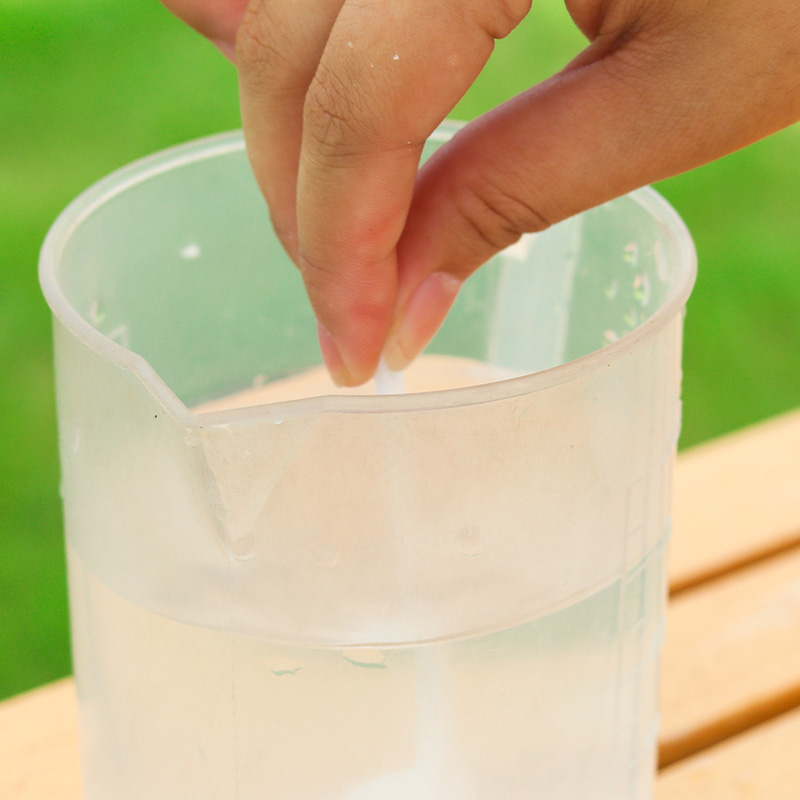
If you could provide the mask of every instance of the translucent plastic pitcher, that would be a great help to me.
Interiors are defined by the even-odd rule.
[[[58,403],[74,649],[86,800],[643,800],[652,796],[657,720],[657,677],[664,616],[664,550],[670,527],[670,481],[678,431],[682,311],[696,271],[691,238],[674,212],[650,189],[633,194],[522,240],[469,279],[441,331],[407,375],[408,395],[338,393],[321,368],[313,317],[300,280],[275,238],[238,135],[224,135],[173,149],[123,169],[86,192],[58,219],[42,251],[41,280],[54,316]],[[429,151],[453,132],[445,125],[429,143]]]

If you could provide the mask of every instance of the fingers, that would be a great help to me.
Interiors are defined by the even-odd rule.
[[[414,184],[421,145],[474,79],[490,54],[494,39],[505,36],[527,12],[530,0],[253,0],[245,12],[246,0],[164,0],[167,6],[229,53],[235,37],[244,125],[249,154],[281,240],[300,267],[320,324],[320,343],[328,365],[339,383],[359,383],[371,375],[385,339],[386,360],[394,370],[406,365],[433,335],[467,275],[525,231],[534,231],[639,186],[705,163],[800,119],[797,55],[800,50],[800,5],[783,0],[683,0],[666,4],[653,0],[565,0],[574,21],[594,43],[562,73],[469,126],[428,163]]]
[[[306,287],[322,327],[321,342],[327,364],[338,383],[355,384],[365,381],[374,371],[394,314],[397,284],[396,244],[402,231],[413,190],[423,143],[477,76],[492,51],[495,37],[509,32],[527,10],[527,3],[518,3],[517,13],[507,13],[514,3],[503,3],[503,14],[497,14],[497,5],[476,0],[472,3],[439,0],[369,3],[347,0],[338,14],[305,101],[297,195],[298,256]]]
[[[787,4],[777,0],[759,4],[757,11],[748,0],[731,0],[727,4],[684,3],[682,18],[638,18],[634,27],[614,23],[617,41],[600,30],[596,45],[583,53],[568,70],[467,126],[422,169],[398,250],[399,279],[396,320],[385,345],[388,366],[400,370],[417,355],[441,322],[454,296],[454,287],[495,253],[514,242],[524,232],[542,230],[551,224],[639,187],[700,165],[746,145],[800,119],[800,83],[796,78],[795,54],[800,48],[800,12],[792,10],[793,20],[786,20]],[[611,13],[626,3],[609,3]]]
[[[252,0],[240,25],[236,42],[237,63],[239,74],[241,115],[248,153],[256,178],[268,204],[276,232],[295,263],[298,254],[295,202],[298,165],[302,138],[304,100],[335,20],[344,0]]]

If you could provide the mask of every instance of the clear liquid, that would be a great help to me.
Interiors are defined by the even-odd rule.
[[[232,631],[187,625],[133,605],[97,581],[73,550],[69,559],[74,648],[80,702],[86,800],[413,800],[645,800],[651,798],[657,711],[657,668],[663,618],[663,557],[660,548],[626,578],[558,612],[517,626],[473,637],[415,646],[322,648],[280,645]]]

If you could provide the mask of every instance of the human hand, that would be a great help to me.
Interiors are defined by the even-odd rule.
[[[301,271],[321,328],[320,339],[325,360],[338,383],[356,384],[370,378],[382,349],[391,368],[403,368],[425,345],[443,319],[463,281],[488,258],[520,237],[633,189],[692,168],[744,146],[800,119],[800,5],[787,0],[566,0],[571,17],[590,40],[590,46],[557,75],[469,124],[417,173],[422,144],[475,79],[489,57],[495,40],[507,35],[529,10],[529,0],[253,0],[246,11],[244,0],[164,0],[170,7],[230,54],[235,41],[247,150],[280,238]]]

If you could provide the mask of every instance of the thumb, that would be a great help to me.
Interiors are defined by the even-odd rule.
[[[692,168],[760,139],[800,118],[800,93],[790,56],[800,45],[798,31],[776,37],[776,31],[787,29],[785,17],[777,21],[779,2],[766,2],[776,8],[775,25],[765,19],[760,27],[740,18],[750,3],[744,0],[706,5],[717,18],[710,21],[701,15],[657,26],[639,25],[633,35],[621,34],[622,45],[616,46],[601,35],[574,63],[557,75],[466,126],[424,166],[418,178],[404,231],[397,245],[399,279],[395,317],[385,347],[386,362],[394,369],[402,369],[418,354],[437,329],[455,297],[457,285],[494,254],[515,242],[523,233],[540,231],[563,219],[642,186]]]

